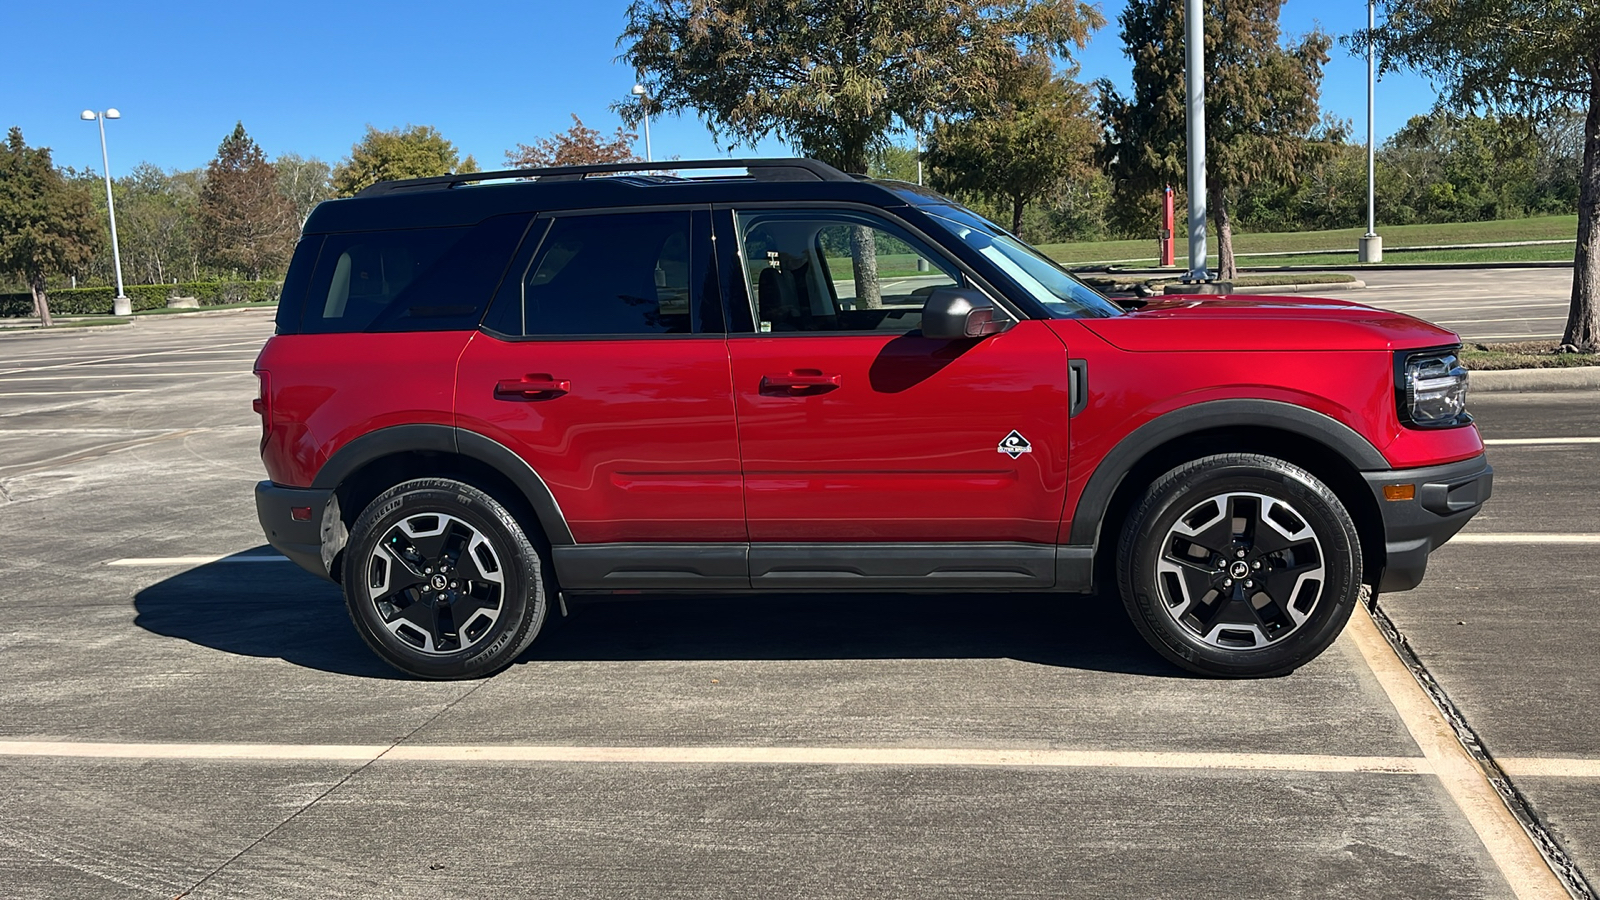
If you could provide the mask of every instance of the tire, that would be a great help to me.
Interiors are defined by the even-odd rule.
[[[1122,532],[1116,560],[1121,597],[1137,630],[1164,658],[1192,672],[1219,677],[1266,677],[1287,674],[1320,654],[1337,638],[1358,602],[1363,575],[1358,533],[1345,507],[1328,487],[1305,470],[1278,459],[1261,455],[1225,454],[1202,458],[1175,468],[1154,481],[1130,514]]]
[[[440,680],[485,677],[509,665],[535,640],[547,616],[548,603],[543,561],[513,515],[493,497],[472,486],[451,479],[433,478],[404,482],[379,495],[357,518],[344,556],[343,589],[350,616],[362,638],[386,663],[419,678]]]

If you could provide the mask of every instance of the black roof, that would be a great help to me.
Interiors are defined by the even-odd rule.
[[[911,184],[852,176],[812,159],[726,159],[597,165],[451,175],[377,183],[352,198],[324,202],[315,209],[304,226],[306,234],[474,224],[495,215],[556,210],[687,204],[788,201],[850,201],[885,207],[950,202],[927,190]],[[694,170],[746,170],[748,174],[689,178],[661,173]]]

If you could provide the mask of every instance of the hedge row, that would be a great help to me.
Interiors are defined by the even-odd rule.
[[[209,306],[248,302],[276,302],[281,292],[282,282],[258,281],[224,281],[220,282],[194,282],[163,285],[127,285],[125,289],[135,311],[166,307],[169,297],[196,297],[202,306]],[[53,290],[46,295],[53,315],[95,315],[112,313],[115,290],[111,286]],[[0,317],[28,317],[33,315],[32,299],[28,292],[15,293],[0,293]]]

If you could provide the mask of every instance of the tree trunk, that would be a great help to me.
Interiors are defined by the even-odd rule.
[[[1237,274],[1232,242],[1231,220],[1227,203],[1220,190],[1212,195],[1211,209],[1218,236],[1218,271],[1215,276],[1217,280],[1230,282],[1234,280]]]
[[[860,225],[851,228],[850,237],[855,287],[856,308],[877,309],[883,306],[876,258],[875,233],[871,227]]]
[[[1011,233],[1019,238],[1023,238],[1022,229],[1022,223],[1025,200],[1022,196],[1012,196],[1012,224]]]
[[[35,315],[40,319],[42,327],[50,327],[54,324],[49,310],[44,278],[41,276],[28,279],[33,302]]]
[[[1574,265],[1574,275],[1568,320],[1562,342],[1582,352],[1600,352],[1600,229],[1596,229],[1600,222],[1600,64],[1591,69],[1589,107],[1586,118],[1584,150],[1580,179],[1580,195],[1578,205],[1578,226]]]

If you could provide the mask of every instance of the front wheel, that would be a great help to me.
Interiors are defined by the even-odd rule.
[[[344,558],[343,587],[350,615],[360,635],[384,661],[413,676],[432,679],[480,678],[509,665],[535,639],[548,612],[540,557],[513,516],[494,498],[472,486],[445,478],[411,480],[389,489],[369,504],[354,524]]]
[[[1152,484],[1126,521],[1118,552],[1119,588],[1131,618],[1145,639],[1168,660],[1194,672],[1223,677],[1261,677],[1288,673],[1319,655],[1340,633],[1358,601],[1362,575],[1359,537],[1349,514],[1335,494],[1311,473],[1276,458],[1241,453],[1205,457],[1171,470]]]

